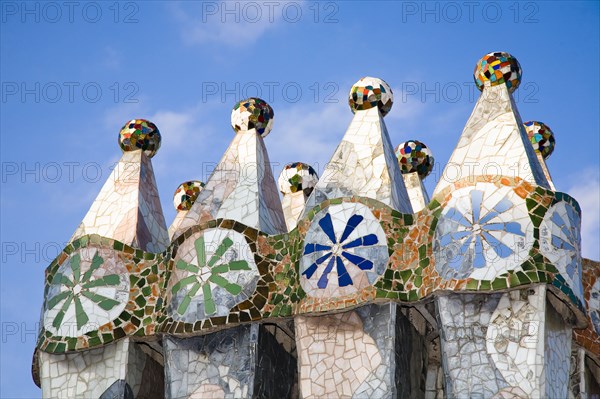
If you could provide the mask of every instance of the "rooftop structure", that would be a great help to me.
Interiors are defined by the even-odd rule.
[[[276,128],[274,110],[260,98],[240,100],[232,110],[233,141],[206,182],[192,180],[182,183],[174,193],[176,216],[169,228],[165,223],[150,159],[159,155],[161,135],[154,123],[138,118],[126,123],[118,136],[123,155],[64,251],[47,267],[41,328],[33,363],[33,376],[47,398],[233,398],[270,397],[421,398],[464,397],[500,398],[587,397],[600,394],[600,263],[581,258],[581,211],[576,199],[555,189],[546,161],[556,146],[553,132],[543,122],[522,122],[512,95],[524,75],[516,58],[506,52],[487,53],[475,66],[474,81],[482,92],[431,197],[423,184],[435,164],[433,150],[417,139],[393,146],[384,119],[393,110],[393,93],[386,81],[368,76],[353,84],[347,100],[354,117],[320,177],[307,162],[288,163],[275,182],[264,140]]]

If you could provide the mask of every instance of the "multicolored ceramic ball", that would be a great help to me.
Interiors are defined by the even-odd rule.
[[[555,140],[553,132],[548,126],[541,122],[535,121],[528,121],[523,124],[527,133],[529,139],[535,151],[541,154],[544,159],[546,159],[551,155],[554,150],[555,144]]]
[[[188,181],[181,184],[177,189],[174,194],[174,198],[173,200],[174,206],[177,211],[186,211],[190,210],[195,201],[202,190],[204,188],[205,184],[200,181]]]
[[[505,52],[493,52],[487,54],[478,61],[474,71],[474,79],[477,86],[480,91],[485,87],[500,85],[505,84],[511,93],[515,91],[520,84],[522,75],[522,69],[517,59],[510,54]]]
[[[351,89],[349,95],[349,105],[353,113],[357,111],[370,109],[378,106],[382,116],[387,115],[391,109],[393,104],[393,94],[389,85],[381,79],[370,77],[364,77],[354,84]]]
[[[123,126],[119,133],[118,142],[123,152],[142,149],[147,156],[153,157],[161,146],[161,136],[159,131],[155,124],[145,119],[132,119]]]
[[[395,151],[401,171],[404,174],[416,172],[423,180],[432,171],[434,164],[434,160],[432,152],[426,145],[419,141],[415,140],[410,140],[398,145]]]
[[[310,165],[300,162],[294,162],[286,165],[282,171],[278,179],[278,183],[281,193],[285,195],[302,191],[307,195],[311,193],[317,183],[318,179],[317,173]]]
[[[231,125],[236,133],[245,132],[255,129],[256,132],[264,138],[268,135],[272,128],[274,117],[274,112],[270,105],[260,98],[249,98],[245,100],[239,101],[234,107],[231,114]]]

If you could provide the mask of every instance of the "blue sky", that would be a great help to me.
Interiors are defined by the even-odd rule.
[[[353,117],[345,99],[352,84],[365,75],[386,79],[395,92],[395,103],[386,121],[393,144],[417,138],[431,147],[439,167],[425,182],[430,194],[456,143],[479,94],[471,80],[475,62],[489,51],[508,51],[517,57],[523,69],[523,81],[515,96],[523,120],[540,120],[552,127],[558,144],[548,164],[558,190],[573,194],[583,207],[583,251],[585,256],[600,260],[599,237],[600,158],[599,111],[599,2],[412,2],[408,1],[236,2],[81,2],[71,7],[63,2],[5,1],[1,4],[0,64],[1,80],[0,151],[2,168],[1,223],[2,265],[0,271],[1,351],[0,398],[30,398],[42,395],[30,377],[30,363],[43,296],[43,271],[75,231],[121,153],[116,141],[120,127],[131,118],[148,118],[156,124],[163,135],[162,147],[152,160],[168,225],[173,218],[172,194],[181,181],[206,178],[234,136],[228,117],[235,102],[245,96],[261,96],[275,109],[275,125],[266,142],[276,177],[286,162],[305,161],[321,172]]]

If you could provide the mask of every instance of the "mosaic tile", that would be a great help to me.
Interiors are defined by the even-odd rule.
[[[499,398],[512,397],[527,398],[550,397],[567,397],[571,335],[571,328],[548,301],[546,287],[542,285],[503,293],[493,293],[488,295],[451,293],[438,299],[438,306],[443,366],[446,377],[446,395],[460,397],[488,397]]]
[[[354,118],[304,208],[312,220],[304,238],[300,268],[300,283],[307,296],[300,306],[306,309],[341,308],[359,303],[375,296],[375,292],[369,285],[382,275],[389,258],[385,236],[378,219],[368,208],[380,201],[398,210],[413,212],[383,118],[392,109],[393,95],[389,86],[381,79],[365,78],[355,84],[350,91],[349,102]],[[393,350],[396,333],[392,332],[380,341],[373,340],[378,332],[387,331],[381,327],[376,334],[357,331],[358,325],[348,326],[376,352],[371,356],[362,351],[351,358],[352,351],[328,350],[324,362],[332,365],[324,369],[320,366],[309,368],[306,361],[300,370],[301,392],[304,397],[336,396],[341,397],[387,397],[394,393],[392,370],[396,369],[396,360],[392,357],[381,359],[380,364],[375,364],[367,358]],[[312,319],[311,325],[326,329],[325,335],[339,337],[337,346],[360,344],[345,331],[343,341],[340,336],[341,332],[328,322],[328,316]],[[361,307],[356,313],[371,308],[373,312],[367,320],[379,320],[384,326],[394,326],[396,314],[387,306]],[[320,343],[313,345],[299,345],[299,356],[313,361],[323,357],[320,348],[325,345],[332,349],[332,343]],[[338,198],[362,196],[375,200],[367,205],[347,202]],[[306,342],[313,334],[310,329],[297,328],[298,342]],[[331,385],[332,378],[338,383]]]
[[[143,156],[142,151],[133,151],[124,153],[114,169],[71,239],[72,241],[86,235],[96,234],[105,237],[112,238],[129,245],[151,252],[163,252],[170,243],[150,157]]]
[[[547,304],[545,313],[540,317],[544,317],[544,351],[542,356],[544,363],[544,391],[542,395],[551,398],[557,398],[568,397],[569,376],[571,355],[572,331],[571,326],[565,323],[565,319],[549,304]]]
[[[93,235],[82,237],[68,245],[47,270],[46,277],[45,300],[38,346],[41,350],[51,353],[61,353],[75,351],[105,345],[128,336],[153,336],[156,325],[161,318],[163,303],[162,295],[165,273],[162,255],[142,252],[117,241]]]
[[[248,289],[238,306],[230,302],[221,313],[213,315],[199,324],[191,319],[178,323],[166,317],[159,330],[177,334],[192,331],[212,331],[227,323],[237,324],[246,321],[341,309],[367,303],[379,297],[394,301],[416,301],[439,289],[499,290],[540,281],[554,284],[577,306],[582,306],[555,266],[545,262],[534,246],[531,257],[526,245],[521,249],[527,253],[517,264],[521,266],[513,271],[500,267],[497,258],[490,262],[489,269],[470,277],[442,279],[438,273],[441,265],[435,258],[436,241],[442,242],[443,218],[455,207],[471,220],[477,215],[473,211],[473,193],[481,200],[479,218],[490,225],[488,234],[493,237],[504,223],[516,223],[518,213],[513,213],[507,222],[505,205],[526,201],[528,205],[519,229],[504,231],[520,238],[519,232],[530,234],[531,228],[528,223],[539,226],[553,201],[569,199],[566,195],[535,189],[520,180],[493,183],[482,177],[481,181],[460,183],[448,190],[448,199],[441,204],[435,200],[419,215],[403,215],[375,200],[351,198],[329,200],[314,209],[308,219],[302,219],[297,228],[287,234],[267,236],[231,220],[212,221],[196,227],[178,238],[173,248],[159,257],[161,264],[147,264],[157,272],[168,270],[164,278],[170,281],[167,289],[158,287],[151,295],[171,295],[176,281],[188,278],[189,284],[176,290],[185,302],[186,290],[193,290],[201,296],[204,292],[202,285],[207,279],[185,275],[170,277],[190,271],[176,268],[179,246],[187,247],[191,256],[198,259],[196,243],[202,232],[217,228],[244,235],[250,259],[254,260],[259,275],[257,285]],[[144,308],[150,288],[144,288],[148,281],[137,272],[130,280],[135,293],[130,298],[136,308]],[[228,295],[242,285],[217,279],[222,285],[217,287]],[[338,273],[338,262],[332,251],[337,244],[340,248],[340,257],[347,274]],[[162,316],[158,307],[158,312],[149,318],[148,331],[155,329]],[[121,337],[140,331],[134,324],[120,333],[116,327],[114,333]],[[502,261],[503,246],[485,248]],[[474,258],[488,260],[479,256],[474,242],[465,247]],[[155,255],[129,250],[141,259],[154,259]],[[114,249],[128,251],[127,247],[114,241]],[[216,240],[211,244],[215,252],[224,240]],[[91,339],[85,345],[100,345],[102,340]],[[61,264],[74,250],[66,249]],[[66,346],[57,348],[54,344],[49,351],[67,350]],[[335,258],[335,265],[327,258],[314,267],[322,257]],[[479,273],[474,261],[471,273]],[[192,259],[184,263],[199,267]],[[506,261],[515,262],[515,256],[509,256]],[[211,297],[216,308],[215,296],[211,290]],[[340,296],[339,289],[350,290]],[[532,221],[538,213],[540,222]],[[227,303],[219,296],[218,303]],[[77,240],[74,249],[82,245]],[[210,272],[205,277],[215,279]]]
[[[305,208],[306,201],[312,192],[319,179],[317,173],[310,165],[300,162],[295,162],[285,165],[278,179],[279,190],[283,194],[282,207],[288,231],[296,227],[297,222]]]
[[[111,399],[115,397],[124,398],[146,397],[151,399],[162,397],[162,385],[163,379],[162,366],[142,350],[140,345],[130,340],[123,340],[107,346],[86,351],[59,355],[46,353],[41,353],[42,368],[41,373],[41,383],[44,397],[61,398],[84,398],[94,397]],[[150,392],[147,387],[153,387]]]
[[[350,398],[376,369],[383,363],[383,358],[374,339],[364,331],[363,321],[355,311],[334,315],[315,318],[297,318],[297,328],[302,330],[297,334],[302,337],[299,342],[301,357],[300,363],[302,379],[300,388],[304,398],[337,397]],[[320,365],[324,365],[326,370],[322,371]]]
[[[290,397],[290,392],[293,388],[293,381],[296,369],[295,359],[278,345],[273,337],[264,326],[254,324],[232,328],[222,332],[184,339],[165,336],[165,372],[168,376],[165,398],[191,398],[202,399],[214,397],[227,398]]]
[[[588,325],[581,329],[574,329],[573,332],[575,342],[586,350],[588,354],[592,354],[598,363],[600,360],[596,354],[600,353],[600,262],[582,259],[582,278],[584,291],[586,314],[587,312]]]
[[[497,307],[501,295],[496,293],[491,295],[471,294],[456,294],[437,298],[438,325],[440,330],[441,352],[445,386],[444,393],[449,397],[491,397],[501,390],[510,386],[497,369],[486,350],[488,342],[486,335],[486,329],[490,324],[492,313]]]
[[[596,332],[596,334],[600,335],[600,279],[598,279],[592,288],[590,292],[590,298],[588,304],[589,311],[589,316],[592,322],[592,326]]]
[[[196,201],[205,184],[199,181],[189,181],[181,184],[175,192],[173,202],[177,212],[173,221],[169,227],[168,232],[169,236],[172,242],[176,237],[176,233],[180,232],[180,227],[193,205]]]
[[[407,213],[412,213],[410,202],[398,164],[380,108],[373,106],[363,109],[364,104],[355,108],[351,99],[351,108],[355,114],[341,142],[333,154],[306,205],[304,216],[313,208],[327,199],[357,196],[361,196],[378,200],[399,211]],[[390,90],[388,103],[391,108],[392,94]],[[362,87],[360,80],[353,87]]]
[[[103,393],[100,397],[100,399],[111,399],[117,396],[121,396],[125,399],[134,399],[135,397],[133,391],[129,385],[126,381],[121,379],[116,381],[105,391]]]
[[[421,211],[426,208],[430,201],[429,195],[423,183],[423,181],[416,172],[411,173],[406,173],[402,175],[414,214]]]
[[[310,195],[318,180],[317,172],[309,165],[301,162],[294,162],[285,165],[279,177],[278,181],[280,192],[285,195],[288,194],[303,191],[306,196]]]
[[[534,376],[538,375],[539,369],[543,366],[542,357],[538,356],[539,336],[540,331],[533,326],[542,326],[544,313],[544,302],[545,298],[538,293],[521,297],[521,291],[515,291],[503,294],[496,308],[492,313],[486,335],[487,341],[486,345],[487,351],[501,375],[510,386],[520,388],[527,397],[540,397],[540,389],[539,382]]]
[[[171,249],[165,279],[164,299],[166,304],[166,314],[158,327],[159,331],[176,335],[199,331],[213,331],[227,324],[233,325],[261,319],[269,296],[269,284],[273,281],[270,273],[271,263],[257,250],[265,236],[259,236],[255,230],[232,220],[209,221],[193,228],[178,238]]]
[[[430,200],[429,196],[425,187],[423,181],[432,170],[434,163],[434,158],[429,148],[421,142],[414,140],[410,140],[400,144],[396,148],[395,152],[402,174],[405,185],[411,204],[412,209],[414,213],[419,212],[425,208]]]

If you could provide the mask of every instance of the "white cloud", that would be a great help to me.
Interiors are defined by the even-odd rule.
[[[231,132],[230,127],[224,126],[220,129],[216,126],[211,115],[211,107],[202,103],[202,107],[198,106],[178,112],[169,110],[159,110],[149,117],[160,129],[162,137],[162,143],[158,154],[153,160],[153,165],[157,175],[175,177],[182,181],[192,179],[203,179],[203,170],[202,162],[207,160],[202,158],[210,153],[210,149],[217,139],[215,135],[217,131]]]
[[[273,131],[265,138],[270,160],[274,164],[275,178],[286,163],[298,161],[307,163],[314,167],[320,175],[342,138],[352,118],[352,113],[348,106],[343,103],[334,103],[330,104],[300,104],[279,110],[275,109],[275,119]]]
[[[190,44],[223,44],[236,47],[243,46],[256,42],[262,35],[278,26],[282,20],[283,10],[286,6],[284,2],[244,2],[238,1],[232,2],[202,2],[200,7],[186,2],[184,7],[179,3],[171,3],[171,11],[181,26],[184,43]],[[304,1],[295,1],[294,7],[306,12],[301,5]]]
[[[386,116],[386,120],[416,121],[420,120],[420,116],[424,114],[427,106],[420,98],[420,96],[411,95],[410,93],[405,93],[399,88],[393,88],[392,91],[394,94],[394,103],[389,115]]]
[[[199,110],[196,108],[185,111],[179,112],[168,110],[160,110],[149,116],[149,119],[159,126],[161,132],[168,132],[168,140],[162,142],[161,149],[161,153],[175,151],[180,148],[186,138],[190,138],[188,132],[193,129],[199,116]]]
[[[134,118],[143,118],[155,123],[160,130],[162,139],[160,148],[157,154],[153,159],[153,164],[156,174],[172,174],[173,169],[184,170],[193,170],[194,159],[206,152],[207,146],[215,141],[214,131],[216,131],[212,114],[215,107],[223,104],[202,103],[176,111],[169,109],[152,110],[140,104],[146,103],[141,101],[135,104],[122,104],[107,111],[104,118],[104,123],[107,129],[118,132],[123,123]],[[227,125],[222,129],[227,130]]]
[[[582,248],[583,256],[595,260],[600,260],[600,167],[596,167],[595,169],[591,168],[583,171],[572,180],[577,183],[567,190],[567,193],[576,199],[582,210],[582,224],[581,228],[582,240]]]

